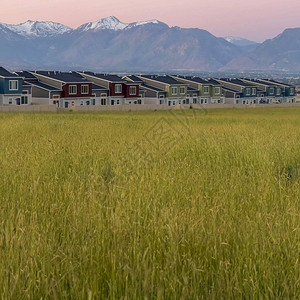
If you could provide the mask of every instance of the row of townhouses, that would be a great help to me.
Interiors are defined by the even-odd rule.
[[[172,106],[180,104],[215,104],[219,103],[244,104],[289,103],[294,103],[296,98],[295,86],[267,79],[233,79],[229,78],[207,79],[192,76],[148,75],[132,75],[120,76],[108,74],[101,74],[90,72],[31,71],[23,71],[12,73],[0,66],[0,105],[16,105],[45,104],[65,108],[84,105],[118,105],[135,104],[139,105],[146,104],[167,105]]]

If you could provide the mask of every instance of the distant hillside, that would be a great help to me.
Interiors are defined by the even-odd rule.
[[[238,70],[287,70],[291,71],[300,70],[300,28],[286,30],[279,36],[260,44],[245,39],[232,37],[218,38],[204,30],[193,28],[170,27],[166,24],[156,20],[128,23],[120,22],[116,17],[108,17],[95,22],[90,22],[73,29],[58,23],[30,21],[17,25],[11,25],[0,23],[0,64],[14,68],[37,69],[58,69],[62,70],[73,69],[86,69],[98,71],[135,71],[139,72],[166,71],[199,71]]]
[[[57,23],[47,22],[35,24],[32,20],[16,26],[1,24],[0,37],[3,42],[0,46],[0,63],[25,66],[49,68],[53,67],[86,68],[97,70],[141,70],[145,71],[174,70],[217,70],[242,53],[239,48],[223,39],[214,36],[205,30],[197,29],[185,29],[177,27],[171,27],[156,20],[126,24],[121,22],[115,16],[84,24],[74,30]],[[57,28],[57,35],[53,32]]]
[[[273,39],[266,40],[265,42],[259,45],[254,49],[247,54],[241,57],[234,59],[221,69],[224,70],[275,70],[296,71],[300,71],[300,28],[294,28],[292,29],[287,29],[282,33]]]

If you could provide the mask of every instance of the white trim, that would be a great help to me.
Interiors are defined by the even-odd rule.
[[[19,89],[19,81],[17,80],[9,80],[9,91],[18,91]],[[16,88],[12,88],[11,85],[12,83],[16,83]]]
[[[137,87],[135,86],[129,86],[129,95],[136,95],[137,93]],[[132,94],[131,89],[134,89],[135,92],[133,93]]]
[[[85,94],[89,94],[89,85],[87,84],[83,84],[85,85],[81,85],[81,94],[84,95]],[[85,93],[83,90],[83,88],[87,88]]]
[[[114,93],[117,94],[122,94],[122,84],[115,84],[114,89]],[[120,91],[117,91],[117,87],[120,87]]]
[[[68,91],[69,95],[76,95],[77,93],[77,85],[69,85],[68,87]],[[71,92],[71,88],[72,88],[75,87],[75,92]]]

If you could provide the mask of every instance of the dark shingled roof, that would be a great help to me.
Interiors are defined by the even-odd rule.
[[[206,81],[211,84],[214,85],[220,85],[222,84],[214,79],[207,79]]]
[[[282,83],[274,80],[268,79],[263,79],[261,80],[267,81],[276,85],[276,84],[283,85],[289,87],[293,87],[295,86],[286,83]]]
[[[263,81],[259,79],[243,79],[245,80],[253,82],[254,86],[255,84],[255,83],[267,86],[274,86],[272,87],[276,86],[276,84],[268,82]]]
[[[31,81],[27,81],[25,82],[33,86],[36,86],[49,91],[61,91],[61,90],[55,87],[51,86],[47,84],[42,83],[38,81],[33,81],[35,82]]]
[[[222,87],[223,90],[233,92],[242,94],[243,93],[239,90],[237,90],[230,88],[226,87]]]
[[[141,88],[144,88],[153,90],[159,92],[166,92],[164,90],[151,86],[147,84],[143,83],[141,86]]]
[[[203,79],[199,77],[191,76],[176,76],[176,77],[191,81],[197,83],[204,84],[208,84],[207,80]]]
[[[128,83],[128,81],[123,79],[116,75],[105,74],[101,74],[90,72],[85,72],[83,73],[100,79],[101,79],[111,82],[117,82]]]
[[[28,71],[21,71],[17,72],[14,72],[19,76],[25,78],[25,80],[38,80],[38,78],[33,75],[33,74]]]
[[[0,77],[16,78],[20,78],[19,76],[8,71],[2,67],[0,67]]]
[[[172,77],[167,75],[163,76],[155,75],[141,75],[142,78],[145,78],[153,80],[167,84],[174,85],[184,85],[184,83],[178,81]]]
[[[134,75],[127,75],[129,76],[125,76],[132,80],[132,82],[137,83],[142,83],[143,82],[142,79],[141,79],[138,77]]]
[[[103,90],[108,91],[109,89],[105,87],[101,86],[97,84],[94,84],[93,82],[92,86],[92,90]]]
[[[239,85],[245,87],[255,87],[255,85],[250,83],[246,83],[239,79],[226,78],[222,78],[219,80],[234,84]]]
[[[37,71],[34,73],[44,76],[54,79],[55,79],[62,82],[71,83],[84,83],[84,82],[88,83],[90,82],[79,74],[74,72],[69,72],[51,71]]]

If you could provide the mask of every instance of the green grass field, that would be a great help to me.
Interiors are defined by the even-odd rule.
[[[0,114],[0,293],[1,299],[261,299],[300,299],[300,107],[282,108],[189,110],[165,112],[43,113],[38,114],[4,113]]]

